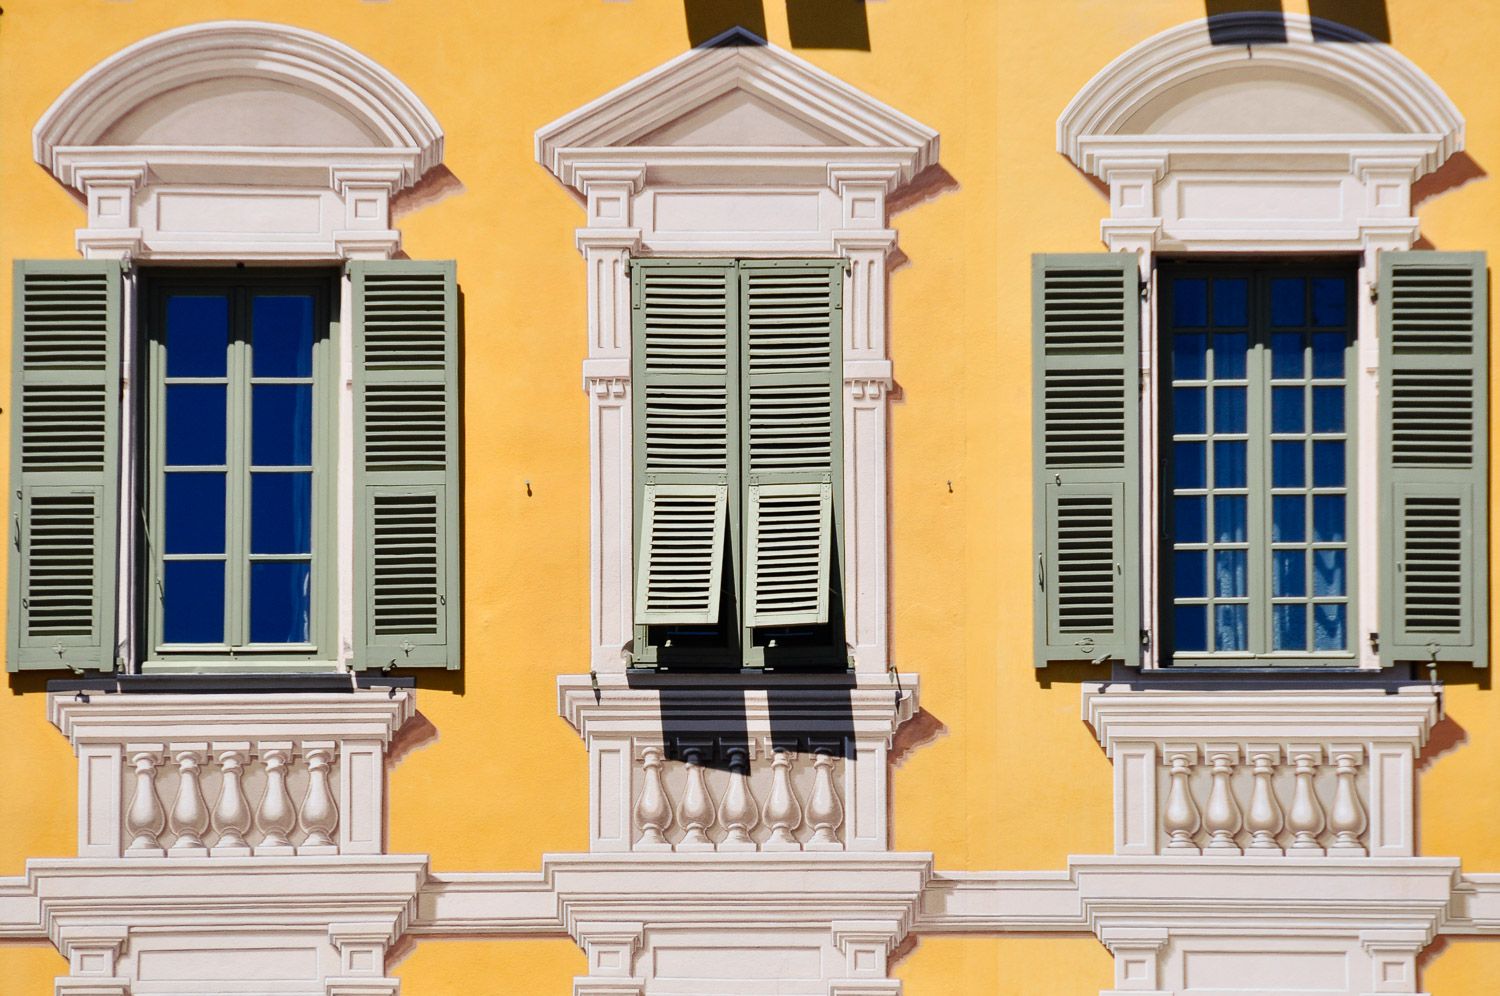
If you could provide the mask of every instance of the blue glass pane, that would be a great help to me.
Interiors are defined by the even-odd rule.
[[[1173,308],[1173,325],[1179,327],[1201,327],[1207,325],[1207,281],[1200,278],[1180,278],[1174,280],[1172,288]]]
[[[219,644],[224,642],[224,565],[222,561],[167,561],[164,566],[163,591],[163,634],[165,643],[194,643]]]
[[[310,553],[312,482],[311,473],[254,473],[251,477],[251,553],[263,554]]]
[[[1215,605],[1215,649],[1219,651],[1241,651],[1247,649],[1248,611],[1247,605]]]
[[[1247,583],[1246,570],[1247,556],[1245,550],[1217,550],[1215,554],[1215,569],[1214,592],[1216,597],[1243,597],[1246,592]]]
[[[1246,351],[1248,347],[1248,336],[1243,333],[1216,333],[1213,338],[1213,376],[1218,379],[1244,379],[1246,375]]]
[[[1313,497],[1313,542],[1344,542],[1346,533],[1345,514],[1345,497],[1341,495],[1321,495]]]
[[[1242,441],[1214,441],[1214,484],[1216,488],[1245,488],[1247,480],[1246,457],[1246,443]]]
[[[224,385],[188,385],[176,384],[166,386],[166,463],[173,466],[220,465],[225,464],[226,444],[226,389]]]
[[[1295,327],[1304,325],[1306,316],[1305,283],[1302,278],[1279,278],[1271,281],[1271,320],[1274,327]]]
[[[1345,352],[1347,345],[1347,336],[1343,333],[1315,333],[1311,336],[1313,359],[1313,377],[1323,379],[1342,379],[1345,375]]]
[[[229,328],[228,315],[228,298],[223,296],[170,295],[166,303],[166,377],[221,377],[226,375]]]
[[[1347,314],[1347,284],[1345,278],[1314,278],[1312,282],[1312,324],[1318,326],[1342,326],[1346,324]]]
[[[1272,606],[1273,624],[1273,650],[1307,650],[1306,619],[1306,604],[1277,604]]]
[[[1273,333],[1271,337],[1272,357],[1272,377],[1276,379],[1302,379],[1304,375],[1304,353],[1305,337],[1299,333]]]
[[[1215,386],[1214,391],[1214,429],[1216,433],[1241,433],[1246,431],[1246,389],[1242,387],[1233,387]]]
[[[1347,594],[1346,553],[1343,549],[1318,549],[1313,552],[1313,596],[1341,596]]]
[[[1343,441],[1315,441],[1312,448],[1313,466],[1313,487],[1342,487],[1345,481],[1345,445]]]
[[[1315,650],[1347,650],[1346,615],[1346,606],[1341,604],[1317,604],[1314,609],[1314,630]]]
[[[250,639],[252,643],[308,643],[310,603],[310,565],[305,562],[257,562],[250,565]]]
[[[1313,388],[1312,404],[1313,410],[1313,431],[1316,433],[1345,431],[1345,419],[1344,388],[1336,386],[1320,386]]]
[[[1178,652],[1202,652],[1207,650],[1207,607],[1203,605],[1176,605],[1173,610],[1174,640],[1174,650]]]
[[[1300,550],[1279,550],[1272,553],[1272,596],[1302,597],[1306,595],[1305,564],[1305,553]]]
[[[1181,380],[1200,380],[1206,377],[1206,360],[1207,336],[1203,334],[1175,334],[1172,340],[1172,377]]]
[[[1273,387],[1272,392],[1272,431],[1278,433],[1301,433],[1305,431],[1304,405],[1304,389],[1300,387]]]
[[[252,463],[257,466],[294,466],[311,464],[312,434],[312,385],[257,384],[253,387],[252,408]]]
[[[164,550],[166,554],[223,553],[225,549],[226,501],[225,494],[225,476],[223,472],[203,473],[170,472],[165,475]]]
[[[1248,323],[1248,280],[1241,278],[1214,279],[1213,288],[1213,321],[1215,326],[1226,326],[1243,327]]]
[[[312,376],[313,299],[310,295],[294,296],[257,295],[252,302],[252,333],[253,375],[257,377],[308,377]]]
[[[1173,538],[1177,543],[1197,543],[1205,541],[1207,532],[1206,519],[1206,498],[1201,496],[1175,497],[1173,504],[1174,509]]]
[[[1306,537],[1306,499],[1300,495],[1280,495],[1272,497],[1272,542],[1304,542]]]
[[[1206,552],[1199,550],[1179,550],[1174,552],[1174,586],[1173,597],[1178,598],[1203,598],[1207,596],[1207,567]]]
[[[1174,488],[1201,488],[1206,486],[1206,463],[1205,444],[1200,442],[1175,442],[1173,446],[1173,471]]]
[[[1201,387],[1180,387],[1173,390],[1173,405],[1172,414],[1173,432],[1177,434],[1203,434],[1206,430],[1206,389]]]
[[[1216,496],[1214,500],[1214,529],[1215,541],[1221,543],[1238,543],[1247,541],[1247,499],[1243,496]]]
[[[1305,487],[1304,444],[1298,441],[1277,441],[1272,443],[1272,471],[1273,487]]]

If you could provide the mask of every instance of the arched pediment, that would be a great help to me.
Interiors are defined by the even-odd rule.
[[[1420,151],[1423,173],[1432,171],[1463,146],[1463,117],[1435,82],[1395,49],[1336,23],[1290,14],[1251,12],[1215,17],[1212,39],[1207,21],[1194,21],[1165,31],[1135,46],[1105,67],[1072,100],[1058,121],[1058,149],[1088,172],[1096,172],[1096,158],[1106,150],[1129,144],[1133,149],[1175,139],[1243,141],[1253,137],[1263,150],[1278,145],[1288,148],[1313,140],[1358,139],[1366,148],[1382,140]],[[1280,31],[1286,40],[1265,41]]]
[[[220,21],[187,26],[152,36],[124,49],[90,69],[56,100],[34,128],[34,157],[69,185],[69,151],[106,148],[123,152],[138,148],[337,149],[386,150],[401,160],[404,184],[408,186],[442,158],[442,132],[428,108],[394,75],[356,50],[317,33],[284,25],[246,21]]]

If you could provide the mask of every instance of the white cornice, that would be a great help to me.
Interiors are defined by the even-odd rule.
[[[646,163],[651,169],[708,170],[751,164],[764,168],[824,170],[832,163],[859,163],[896,168],[903,182],[938,160],[938,133],[798,57],[737,28],[706,46],[697,47],[536,131],[536,160],[569,186],[578,186],[577,170],[584,165],[629,159]],[[837,141],[823,146],[763,148],[641,146],[634,141],[736,89],[748,92]]]
[[[401,159],[407,186],[442,159],[443,133],[435,118],[409,88],[382,66],[346,45],[317,33],[286,25],[252,21],[216,21],[185,26],[152,36],[125,48],[89,70],[59,96],[33,129],[34,159],[71,186],[72,181],[64,176],[66,158],[76,161],[119,119],[150,97],[197,82],[228,77],[252,77],[285,83],[334,104],[378,139],[379,150],[267,150],[266,154],[286,158],[322,156],[325,161],[356,162],[362,158]],[[204,150],[201,154],[214,157],[233,150]]]
[[[1123,142],[1133,155],[1144,151],[1177,150],[1196,139],[1184,135],[1123,135],[1120,130],[1133,113],[1167,90],[1203,76],[1253,64],[1259,71],[1271,67],[1293,71],[1374,104],[1398,127],[1394,133],[1315,138],[1286,135],[1221,136],[1215,139],[1228,147],[1265,154],[1310,153],[1320,141],[1347,150],[1351,145],[1383,150],[1420,150],[1424,173],[1432,171],[1464,146],[1464,119],[1455,106],[1431,78],[1397,50],[1341,25],[1296,14],[1249,12],[1216,17],[1211,42],[1206,21],[1196,20],[1170,29],[1141,42],[1110,63],[1079,91],[1060,116],[1057,126],[1057,148],[1083,170],[1097,175],[1096,156],[1112,142]],[[1267,29],[1284,26],[1286,43],[1265,43]]]
[[[1284,739],[1321,741],[1331,739],[1402,744],[1419,751],[1437,717],[1437,696],[1426,687],[1412,686],[1391,695],[1380,689],[1315,692],[1295,690],[1251,691],[1235,690],[1181,691],[1106,685],[1085,685],[1082,697],[1083,718],[1091,725],[1107,753],[1113,757],[1116,745],[1125,742]]]

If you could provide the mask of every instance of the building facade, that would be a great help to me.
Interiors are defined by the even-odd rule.
[[[1500,160],[1500,101],[1486,57],[1500,14],[1483,2],[1101,3],[583,0],[531,5],[19,0],[0,13],[0,246],[13,271],[4,798],[0,834],[0,991],[98,996],[324,996],[570,992],[580,996],[921,994],[1483,994],[1500,973],[1500,720],[1491,685],[1489,268],[1500,207],[1485,165]]]

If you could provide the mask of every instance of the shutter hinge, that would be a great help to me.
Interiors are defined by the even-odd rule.
[[[1140,632],[1140,643],[1143,650],[1149,651],[1151,648],[1151,631],[1148,629],[1142,629]]]
[[[1149,299],[1150,291],[1150,282],[1145,280],[1139,281],[1139,295],[1141,300],[1145,301]]]
[[[1379,633],[1375,631],[1371,631],[1368,635],[1368,640],[1371,652],[1379,654]]]
[[[1378,282],[1372,281],[1369,287],[1369,300],[1372,304],[1377,301],[1379,296],[1379,291]]]

